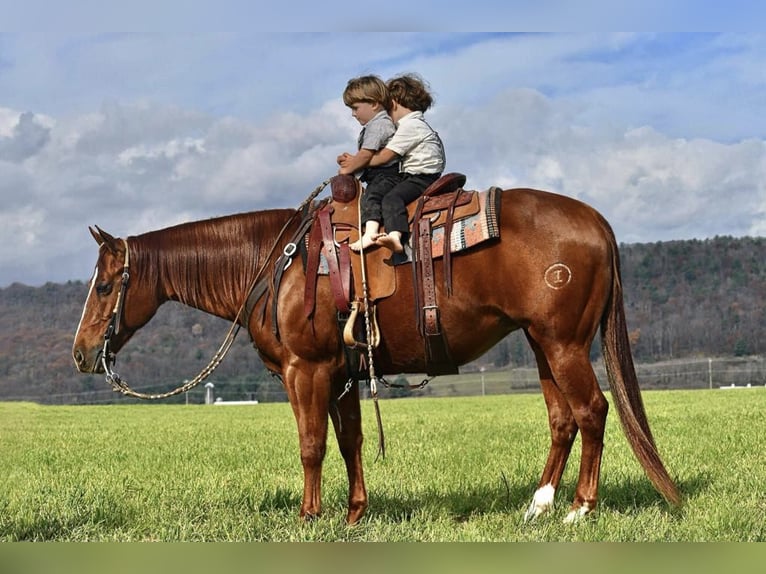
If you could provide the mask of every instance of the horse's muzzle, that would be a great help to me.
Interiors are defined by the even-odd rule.
[[[93,374],[100,374],[104,372],[101,356],[103,351],[100,349],[94,353],[88,353],[80,348],[75,348],[73,351],[73,358],[78,371],[82,373]]]

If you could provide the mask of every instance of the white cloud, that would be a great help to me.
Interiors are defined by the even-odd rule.
[[[11,138],[18,123],[20,113],[11,109],[0,107],[0,138]]]
[[[448,150],[448,170],[467,172],[470,184],[481,189],[493,185],[506,185],[538,187],[580,198],[603,212],[612,222],[619,240],[628,242],[713,236],[719,234],[743,235],[760,228],[766,197],[766,146],[762,140],[754,138],[735,143],[724,143],[702,138],[690,139],[670,137],[650,127],[614,129],[600,129],[578,124],[582,114],[566,105],[525,90],[513,90],[484,106],[463,109],[461,113],[449,113],[439,119],[447,123],[444,135]]]
[[[38,153],[46,144],[49,138],[50,127],[49,122],[43,118],[39,118],[32,113],[26,112],[18,115],[16,122],[10,129],[6,129],[8,135],[0,135],[0,160],[17,163]],[[5,120],[10,124],[9,117]]]
[[[766,122],[762,113],[766,43],[762,37],[696,37],[669,51],[673,39],[628,35],[543,35],[490,37],[408,34],[376,37],[368,58],[348,54],[350,35],[270,36],[264,41],[227,36],[202,36],[192,46],[185,37],[106,37],[99,43],[70,41],[66,46],[75,59],[45,66],[57,83],[68,66],[76,66],[77,90],[86,95],[79,107],[46,105],[47,115],[26,111],[17,101],[0,101],[0,185],[3,207],[0,217],[0,285],[89,278],[96,252],[86,226],[96,224],[118,235],[135,234],[189,220],[255,209],[297,206],[317,185],[335,173],[334,157],[341,151],[353,151],[359,128],[339,98],[348,76],[374,71],[386,78],[403,71],[418,70],[436,90],[437,105],[425,115],[446,142],[448,170],[465,172],[470,188],[534,186],[578,197],[600,210],[612,223],[621,242],[766,233]],[[36,88],[29,102],[59,88],[37,72],[26,82],[20,67],[0,78],[2,93],[24,94],[24,86]],[[119,86],[101,86],[88,71],[103,71],[99,48],[116,57],[107,79],[121,77]],[[258,51],[258,67],[232,56],[234,48]],[[164,49],[174,63],[166,77],[155,61]],[[62,102],[73,97],[69,83],[62,87]],[[21,88],[8,91],[11,79]],[[189,43],[188,57],[180,48]]]

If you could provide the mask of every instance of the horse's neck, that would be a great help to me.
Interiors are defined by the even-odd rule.
[[[179,244],[170,244],[157,253],[157,266],[158,272],[157,283],[163,299],[174,301],[222,318],[231,320],[235,318],[246,297],[250,279],[255,276],[255,269],[258,264],[256,251],[252,246],[241,240],[223,241],[218,239],[206,241],[204,237],[195,237],[196,241],[189,241]]]
[[[158,236],[155,240],[158,246],[153,250],[157,260],[151,263],[157,270],[156,282],[162,300],[172,300],[228,320],[233,320],[239,312],[267,253],[278,232],[270,233],[271,224],[256,233],[255,229],[259,224],[241,217],[233,220],[208,221],[171,230],[164,236]],[[252,214],[253,218],[258,221],[257,214]]]
[[[241,298],[241,289],[237,288],[238,279],[230,274],[234,271],[231,268],[224,270],[221,265],[212,266],[208,259],[213,256],[208,253],[203,257],[197,257],[193,254],[177,254],[165,253],[167,258],[160,257],[159,266],[160,271],[159,286],[164,299],[176,301],[184,305],[224,318],[232,318],[235,314],[236,300]],[[184,262],[182,269],[177,266],[179,260]]]

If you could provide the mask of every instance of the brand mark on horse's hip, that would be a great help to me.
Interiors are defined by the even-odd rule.
[[[570,268],[566,265],[562,263],[555,263],[547,268],[544,275],[545,282],[549,288],[558,290],[564,287],[570,283],[572,278],[572,273]]]

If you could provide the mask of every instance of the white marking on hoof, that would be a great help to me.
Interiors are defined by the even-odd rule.
[[[571,524],[579,522],[581,518],[582,518],[591,512],[591,509],[588,503],[583,503],[582,506],[574,510],[570,511],[564,519],[564,523]]]
[[[534,494],[532,501],[524,516],[524,521],[527,522],[535,519],[539,516],[547,512],[553,508],[555,489],[550,483],[545,486],[538,488]]]

